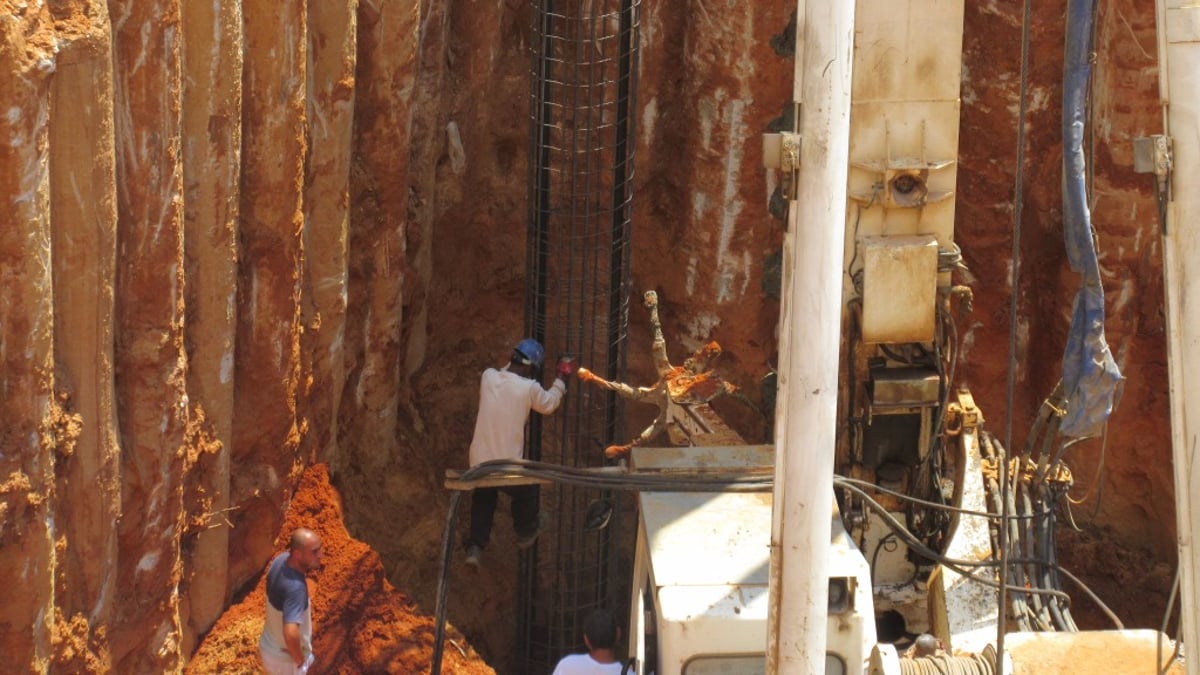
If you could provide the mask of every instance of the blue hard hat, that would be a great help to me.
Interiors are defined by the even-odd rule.
[[[536,367],[540,367],[543,363],[544,351],[544,347],[536,340],[531,338],[527,338],[519,342],[514,349],[514,359],[522,363]]]

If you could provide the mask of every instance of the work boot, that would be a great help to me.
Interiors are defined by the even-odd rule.
[[[464,562],[471,567],[478,568],[480,564],[480,560],[482,552],[481,548],[478,545],[472,544],[467,547],[465,560]]]
[[[542,531],[546,528],[549,518],[547,512],[539,512],[537,522],[537,527],[532,533],[525,535],[519,535],[516,540],[516,547],[521,550],[527,549],[533,545]]]

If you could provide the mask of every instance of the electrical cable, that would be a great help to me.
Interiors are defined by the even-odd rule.
[[[864,489],[880,492],[899,499],[930,508],[937,509],[959,514],[996,520],[1000,518],[999,514],[972,510],[941,503],[924,500],[889,489],[864,480],[846,477],[835,474],[833,478],[835,487],[841,487],[845,484],[857,486]],[[1011,519],[1026,520],[1038,517],[1049,511],[1043,511],[1038,513],[1010,516]]]
[[[1053,587],[1057,588],[1061,587],[1057,575],[1060,568],[1057,559],[1056,545],[1047,543],[1047,558],[1051,565],[1053,576]],[[1060,613],[1063,618],[1065,626],[1065,630],[1069,632],[1076,632],[1078,629],[1071,614],[1069,606],[1059,608]],[[1047,528],[1052,532],[1055,531],[1055,523],[1053,519]]]
[[[850,435],[849,442],[849,454],[851,463],[861,463],[862,457],[863,415],[859,414],[858,403],[858,381],[856,375],[856,364],[855,345],[861,335],[861,323],[862,301],[860,296],[847,301],[847,313],[849,317],[849,335],[846,341],[846,359],[848,374],[848,408],[850,415],[848,430]]]
[[[882,184],[877,182],[873,185],[871,197],[865,206],[859,204],[856,209],[856,214],[852,237],[853,250],[851,260],[847,263],[846,274],[851,280],[860,298],[862,294],[862,270],[854,270],[853,267],[858,257],[859,248],[858,237],[858,233],[862,212],[875,204],[877,198],[882,189]]]
[[[1057,590],[1061,588],[1058,578],[1059,574],[1070,577],[1075,584],[1084,583],[1057,564],[1054,540],[1054,521],[1055,505],[1064,492],[1043,481],[1037,483],[1037,493],[1029,493],[1018,472],[1010,480],[1008,491],[1002,490],[994,478],[988,479],[988,492],[994,511],[1002,510],[1001,494],[1015,491],[1022,497],[1018,503],[1009,497],[1009,508],[1017,515],[1009,517],[1009,527],[1002,528],[1010,534],[1009,550],[1024,550],[1025,559],[1020,561],[1009,559],[1010,571],[1019,576],[1028,576],[1030,588]],[[1033,610],[1019,598],[1008,604],[1019,627],[1033,625],[1067,631],[1078,630],[1069,610],[1069,595],[1049,594],[1049,598],[1034,598]],[[1000,462],[1003,455],[999,442],[992,435],[984,433],[981,437],[981,453],[988,462]],[[1007,588],[1025,592],[1020,581],[1010,581]],[[1094,600],[1099,600],[1090,589],[1083,585],[1082,589]],[[1106,606],[1103,610],[1114,622],[1119,621]],[[1028,572],[1014,566],[1021,564],[1030,566]],[[1024,460],[1032,467],[1033,459]],[[1029,515],[1039,516],[1030,521]]]
[[[1019,545],[1024,558],[1031,561],[1024,572],[1025,577],[1030,580],[1032,586],[1036,579],[1038,587],[1047,587],[1041,583],[1043,567],[1040,563],[1040,559],[1035,552],[1035,548],[1038,544],[1038,538],[1030,535],[1029,529],[1038,527],[1036,522],[1024,522],[1013,520],[1012,525],[1015,529],[1022,530],[1019,540]],[[1042,604],[1040,596],[1035,595],[1028,600],[1032,607],[1032,618],[1039,631],[1051,630],[1050,623],[1047,619],[1048,613],[1048,607]],[[1014,508],[1012,512],[1025,512],[1032,511],[1032,503],[1027,488],[1023,482],[1018,481],[1016,485],[1016,492],[1015,499],[1019,501],[1020,511]]]
[[[1007,377],[1005,447],[1011,446],[1014,407],[1017,351],[1017,319],[1019,306],[1021,261],[1020,250],[1022,226],[1025,149],[1025,122],[1028,110],[1029,64],[1030,38],[1032,18],[1032,0],[1024,0],[1021,28],[1019,96],[1017,130],[1016,163],[1014,181],[1014,220],[1013,227],[1010,313],[1008,366]],[[998,660],[1002,660],[1004,651],[1005,622],[1002,617],[998,623],[996,647]],[[1003,565],[1000,574],[1000,606],[1004,608],[1007,583],[1007,565]],[[1000,527],[999,552],[1001,557],[1007,556],[1007,528]],[[1001,485],[1007,490],[1007,460],[1001,466]],[[1002,521],[1007,517],[1007,500],[1003,500]]]
[[[1056,405],[1050,401],[1060,402],[1062,382],[1060,378],[1049,396],[1043,399],[1034,418],[1033,424],[1027,437],[1024,452],[1027,457],[1032,455],[1039,439],[1045,437],[1045,429],[1051,419],[1059,414],[1062,408],[1061,404]]]
[[[772,474],[732,476],[686,472],[657,475],[606,471],[602,468],[565,467],[528,460],[493,460],[476,466],[460,475],[457,481],[467,483],[487,477],[505,476],[543,479],[555,482],[590,487],[629,491],[666,492],[768,492],[772,490],[773,478]],[[877,513],[896,535],[922,556],[941,563],[966,567],[1000,567],[1000,561],[983,561],[961,560],[950,558],[928,548],[903,527],[888,511],[865,491],[854,484],[858,480],[839,478],[840,487],[853,493]]]
[[[1029,588],[1032,584],[1026,581],[1026,571],[1022,563],[1017,560],[1012,559],[1010,555],[1005,555],[1000,557],[1004,563],[1000,569],[1009,571],[1006,584],[1014,588]],[[1025,631],[1032,631],[1031,620],[1033,614],[1029,609],[1029,603],[1025,593],[1015,593],[1007,596],[1012,604],[1014,613],[1017,617],[1020,630]],[[1007,519],[1002,519],[1001,524],[1008,533],[1006,553],[1021,552],[1021,539],[1019,531],[1020,523]],[[1009,514],[1017,513],[1012,486],[1007,489],[1002,489],[1001,496],[1005,512]]]
[[[629,491],[672,492],[770,492],[773,488],[773,467],[765,467],[762,473],[744,473],[732,475],[700,471],[683,471],[655,474],[622,471],[614,472],[611,467],[570,467],[524,459],[494,460],[482,463],[460,474],[457,481],[467,483],[487,477],[519,477],[541,479],[560,484]]]
[[[872,587],[874,588],[875,584],[875,575],[877,559],[880,552],[886,544],[891,544],[893,548],[887,549],[889,553],[895,551],[896,541],[896,537],[895,533],[891,533],[881,538],[876,544],[870,566],[870,571]]]
[[[863,499],[864,504],[876,512],[896,535],[918,554],[947,567],[964,578],[992,588],[998,588],[997,582],[970,573],[963,568],[1003,568],[1001,560],[991,560],[979,561],[954,559],[929,549],[909,532],[880,504],[855,486],[846,485],[845,489],[855,492]],[[1008,589],[1020,593],[1036,593],[1058,597],[1066,602],[1070,602],[1070,596],[1059,590],[1012,586]],[[1010,564],[1026,562],[1026,560],[1010,560]]]
[[[1101,437],[1102,441],[1100,455],[1095,474],[1093,479],[1083,497],[1077,500],[1073,498],[1068,494],[1067,499],[1070,504],[1080,505],[1086,502],[1101,483],[1101,475],[1105,464],[1108,434],[1108,427],[1106,421]],[[1097,509],[1099,506],[1099,495],[1102,494],[1102,485],[1098,494],[1098,498]],[[1094,520],[1095,512],[1092,517]]]
[[[1056,565],[1055,570],[1064,575],[1083,591],[1101,610],[1113,623],[1116,629],[1120,630],[1124,630],[1124,625],[1112,610],[1104,603],[1099,598],[1084,582],[1063,567]]]
[[[1038,558],[1048,562],[1041,567],[1041,586],[1046,587],[1058,588],[1059,584],[1056,573],[1050,565],[1055,563],[1054,556],[1053,536],[1055,524],[1054,512],[1052,510],[1043,518],[1037,522],[1038,534],[1036,541],[1038,548],[1036,553]],[[1056,629],[1062,631],[1074,631],[1073,621],[1069,621],[1069,614],[1065,614],[1059,604],[1051,601],[1047,606]],[[1051,501],[1042,499],[1042,502]]]
[[[966,579],[998,590],[1011,591],[1018,625],[1028,628],[1031,621],[1041,626],[1049,625],[1038,608],[1045,601],[1054,624],[1060,629],[1069,629],[1073,622],[1057,615],[1060,603],[1069,608],[1070,596],[1057,588],[1048,574],[1025,573],[1024,564],[1063,574],[1079,587],[1119,628],[1123,627],[1119,619],[1081,580],[1059,565],[1052,557],[1053,500],[1032,498],[1022,489],[1018,490],[1023,508],[1018,510],[1010,489],[1002,491],[994,479],[989,479],[994,507],[1012,514],[1007,520],[1003,514],[980,512],[912,497],[858,479],[834,476],[834,486],[852,494],[879,517],[891,532],[877,544],[872,565],[884,545],[899,539],[915,554],[944,566]],[[655,474],[633,473],[605,468],[570,467],[529,460],[498,460],[481,464],[462,473],[457,480],[468,483],[486,478],[505,477],[535,478],[562,484],[621,491],[678,492],[770,492],[773,485],[773,474],[768,472],[732,475],[698,471]],[[996,529],[1008,532],[1016,550],[1024,549],[1025,557],[1018,559],[969,560],[950,558],[926,545],[866,491],[875,490],[930,509],[979,517],[1008,524]],[[444,636],[448,574],[452,553],[452,534],[462,491],[456,491],[451,498],[442,544],[442,568],[437,595],[435,641],[431,673],[439,673]],[[1012,567],[1018,577],[1018,584],[1001,583],[968,571],[972,569],[996,569],[1002,571]],[[996,446],[1000,444],[989,434],[983,434],[981,448],[988,458],[1005,466],[1009,461],[997,457]],[[1036,597],[1034,610],[1030,612],[1026,598]],[[1031,537],[1030,528],[1037,530]]]

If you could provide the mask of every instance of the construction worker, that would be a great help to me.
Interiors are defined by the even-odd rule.
[[[566,381],[578,369],[573,361],[566,358],[559,359],[556,379],[548,390],[536,379],[543,362],[544,348],[536,339],[528,338],[518,343],[512,353],[509,364],[501,369],[489,368],[481,376],[479,407],[473,437],[469,451],[469,460],[472,467],[486,461],[520,459],[524,453],[524,432],[531,410],[545,415],[553,413],[559,406],[567,388]],[[504,488],[476,488],[472,493],[470,534],[465,543],[467,565],[478,566],[482,551],[489,542],[499,491],[507,492],[511,501],[511,514],[519,548],[527,548],[533,544],[545,522],[539,511],[539,487],[535,485],[522,485]]]
[[[316,533],[306,528],[298,528],[291,535],[288,551],[279,554],[272,562],[267,572],[266,589],[266,616],[260,640],[260,654],[263,667],[268,675],[305,675],[315,661],[312,649],[312,628],[311,607],[306,579],[308,573],[321,567],[322,541]]]
[[[615,656],[615,645],[620,633],[614,616],[609,610],[597,609],[588,616],[584,623],[583,640],[589,652],[567,655],[561,659],[551,675],[620,675],[625,671],[622,663]]]

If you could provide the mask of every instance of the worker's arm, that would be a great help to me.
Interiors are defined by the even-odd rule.
[[[558,407],[566,390],[566,383],[560,378],[556,378],[549,389],[543,389],[541,385],[534,381],[530,381],[531,403],[531,408],[540,414],[549,414],[554,412]]]
[[[286,648],[289,654],[297,668],[303,666],[305,659],[301,646],[301,642],[300,627],[298,623],[284,623],[282,631],[285,641]]]

